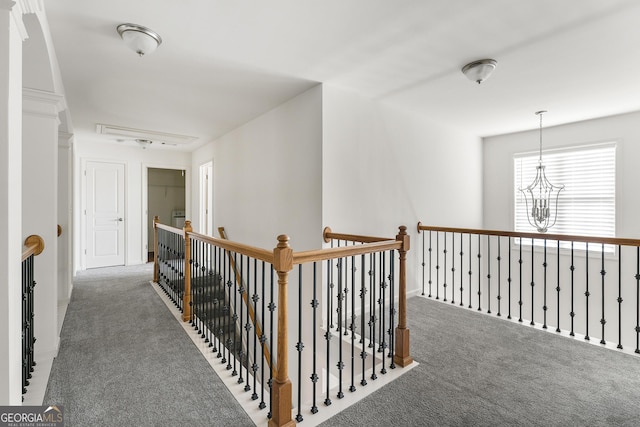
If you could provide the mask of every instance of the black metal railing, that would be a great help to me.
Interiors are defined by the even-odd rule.
[[[406,325],[406,253],[410,243],[404,226],[394,240],[331,233],[330,229],[325,229],[325,241],[335,240],[331,247],[315,251],[295,252],[288,246],[288,236],[279,235],[277,247],[270,251],[195,233],[187,220],[183,231],[159,224],[155,219],[157,256],[154,277],[172,300],[182,298],[183,320],[188,321],[224,366],[256,403],[258,409],[268,409],[266,416],[272,425],[286,425],[292,420],[291,408],[296,407],[296,421],[302,421],[305,415],[318,413],[320,404],[330,405],[333,398],[343,399],[346,389],[352,392],[397,366],[407,366],[413,362],[409,354],[409,331]],[[291,349],[288,344],[289,335],[298,337]],[[174,266],[173,257],[184,264],[184,270]],[[170,283],[183,281],[177,292]],[[304,347],[311,347],[311,354],[305,357]],[[162,230],[179,237],[162,236]],[[289,380],[289,372],[295,372],[293,379]]]
[[[34,289],[36,285],[35,274],[34,257],[40,254],[44,249],[44,244],[43,239],[36,235],[31,235],[25,241],[25,247],[22,254],[22,326],[22,395],[26,393],[36,365],[34,357],[34,352],[36,339],[34,333]]]
[[[157,250],[154,251],[157,258],[157,282],[175,305],[182,311],[183,309],[183,298],[185,290],[185,279],[184,275],[185,263],[185,244],[184,231],[173,227],[163,226],[165,228],[158,228],[157,233]]]
[[[583,236],[573,236],[425,226],[419,223],[417,231],[422,232],[422,295],[447,302],[447,288],[460,292],[458,302],[450,291],[451,303],[475,309],[510,319],[573,336],[580,336],[587,341],[597,340],[602,345],[610,343],[619,349],[635,346],[634,353],[640,353],[640,240]]]

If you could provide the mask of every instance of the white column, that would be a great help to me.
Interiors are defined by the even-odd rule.
[[[21,152],[22,110],[22,43],[26,36],[26,31],[22,22],[22,10],[13,1],[0,0],[0,189],[0,405],[20,405],[22,385],[21,368],[21,262],[22,243],[21,212],[22,156]]]
[[[34,334],[37,340],[35,347],[35,359],[38,363],[53,359],[57,353],[59,339],[58,326],[58,246],[57,242],[58,206],[58,128],[59,124],[58,113],[62,110],[63,100],[61,96],[54,93],[24,88],[23,93],[23,130],[22,207],[22,233],[24,238],[35,233],[44,239],[45,249],[35,260],[34,278],[36,285],[34,292]]]

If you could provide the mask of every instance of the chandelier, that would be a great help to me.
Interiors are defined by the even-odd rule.
[[[557,205],[560,192],[564,189],[564,185],[554,185],[547,179],[542,158],[542,115],[547,112],[543,110],[534,113],[540,117],[539,146],[539,159],[535,179],[530,185],[525,188],[518,188],[524,194],[528,221],[531,225],[536,228],[538,232],[544,233],[555,224],[557,217]]]

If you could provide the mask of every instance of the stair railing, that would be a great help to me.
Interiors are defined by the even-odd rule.
[[[418,223],[418,232],[422,234],[422,294],[430,298],[509,319],[572,337],[580,336],[586,341],[622,349],[635,345],[634,353],[640,354],[640,240],[633,239],[535,233],[429,226]]]
[[[24,395],[27,391],[36,363],[34,359],[34,345],[36,341],[34,334],[34,289],[36,285],[34,272],[35,268],[34,263],[34,257],[40,254],[44,249],[44,241],[39,235],[30,235],[25,239],[22,255],[22,362],[22,394]]]
[[[379,373],[386,373],[386,367],[407,366],[412,362],[409,350],[409,331],[406,325],[406,253],[409,248],[409,239],[404,226],[394,240],[333,233],[325,228],[325,240],[350,238],[351,245],[303,252],[294,252],[286,235],[278,236],[278,245],[271,251],[192,232],[189,220],[182,231],[160,224],[157,217],[154,221],[154,279],[183,312],[183,319],[189,320],[220,359],[244,387],[245,392],[253,390],[252,399],[259,400],[258,409],[268,408],[269,426],[293,425],[292,408],[297,407],[296,422],[303,419],[303,397],[312,399],[304,413],[316,413],[316,383],[323,380],[327,386],[324,404],[331,405],[330,392],[342,399],[342,371],[350,360],[353,368],[356,357],[362,361],[360,385],[366,385],[365,372],[374,381]],[[336,331],[328,326],[332,313],[327,314],[326,325],[321,324],[321,280],[332,278],[334,269],[341,269],[336,304],[344,304],[339,314],[350,313],[351,317]],[[304,344],[302,340],[303,316],[312,315],[313,330],[305,332],[312,337],[313,358],[302,358]],[[346,293],[354,294],[360,289],[360,310],[346,307]],[[289,376],[289,355],[297,351],[295,389]],[[328,362],[324,368],[316,367],[317,353],[322,346]],[[376,332],[366,331],[364,327],[357,333],[356,319],[358,315],[361,324],[371,323]],[[298,341],[293,348],[288,341],[297,322]],[[329,344],[331,338],[337,338],[340,351],[336,356]],[[289,308],[289,293],[298,295],[298,303]],[[362,271],[356,276],[354,260],[357,256]],[[325,327],[324,339],[319,340],[316,328]],[[303,364],[308,373],[312,363],[314,368],[311,376],[301,374]],[[351,372],[351,391],[355,391],[354,368]],[[352,269],[348,278],[346,267],[350,261]],[[265,363],[267,353],[271,355],[271,365]],[[366,292],[372,292],[376,296],[371,300]],[[303,294],[311,307],[303,303]],[[309,383],[303,391],[302,382]],[[395,277],[396,265],[400,275]],[[297,289],[290,286],[297,281]],[[397,327],[392,327],[397,316]],[[397,300],[399,312],[394,308]]]

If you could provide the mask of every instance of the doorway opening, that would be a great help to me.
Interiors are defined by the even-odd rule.
[[[153,218],[158,215],[162,223],[170,225],[177,228],[183,228],[185,217],[186,198],[185,183],[185,170],[154,168],[149,167],[147,170],[147,261],[152,263],[154,255],[154,241]]]

